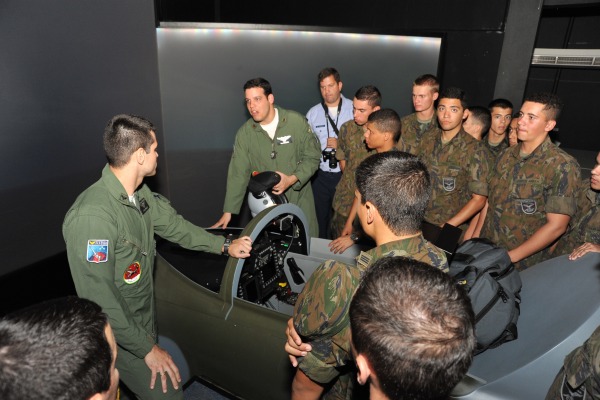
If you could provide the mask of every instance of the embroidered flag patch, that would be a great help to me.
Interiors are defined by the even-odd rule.
[[[107,262],[108,258],[108,248],[109,240],[88,240],[87,245],[86,258],[88,262],[96,263],[100,263]]]

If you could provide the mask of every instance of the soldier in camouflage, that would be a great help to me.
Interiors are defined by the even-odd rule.
[[[337,186],[332,205],[334,212],[331,222],[331,229],[332,237],[337,238],[341,236],[347,219],[350,213],[355,195],[355,172],[359,164],[370,154],[375,152],[367,148],[364,139],[364,126],[372,112],[380,109],[381,101],[381,94],[375,86],[363,86],[357,90],[353,100],[353,113],[354,119],[343,124],[338,137],[338,145],[336,157],[340,162],[342,173],[341,179]]]
[[[490,128],[488,133],[484,140],[484,144],[492,156],[493,162],[497,158],[502,151],[508,147],[508,144],[506,138],[508,129],[512,120],[513,106],[509,100],[498,98],[500,99],[494,99],[488,106],[492,118]]]
[[[596,166],[592,169],[590,181],[581,181],[577,203],[577,214],[569,232],[560,239],[556,248],[552,254],[555,256],[566,254],[570,254],[570,259],[573,260],[579,258],[589,252],[600,252],[600,214],[599,210],[600,202],[600,152],[596,159]]]
[[[444,252],[425,240],[420,231],[421,221],[431,190],[429,178],[426,168],[415,156],[401,152],[385,152],[370,156],[359,167],[356,172],[357,195],[360,201],[358,215],[365,233],[375,240],[377,247],[358,256],[356,265],[348,265],[335,261],[327,261],[313,273],[299,297],[296,304],[293,317],[288,324],[286,350],[291,355],[292,363],[298,366],[292,386],[292,399],[319,399],[326,387],[330,388],[323,398],[332,399],[350,399],[352,392],[354,366],[350,345],[350,330],[348,313],[351,299],[364,272],[378,259],[389,256],[403,256],[418,260],[444,271],[449,270]],[[302,343],[297,333],[311,345],[312,351]],[[305,356],[296,364],[295,356]]]
[[[457,88],[447,88],[439,97],[437,112],[438,121],[441,128],[426,134],[422,139],[419,149],[419,156],[428,167],[432,182],[432,195],[425,213],[425,220],[435,225],[442,226],[446,223],[465,229],[468,221],[484,207],[488,193],[487,182],[489,155],[481,143],[465,132],[462,128],[462,122],[466,108],[465,95],[463,91]]]
[[[370,399],[447,399],[451,391],[465,375],[471,363],[476,345],[475,332],[475,320],[471,302],[466,291],[459,287],[454,278],[426,264],[404,257],[383,257],[369,267],[353,297],[350,308],[351,340],[357,371],[357,382],[362,385],[368,384]]]
[[[389,151],[398,151],[397,144],[400,137],[401,124],[399,115],[393,110],[388,108],[375,111],[369,115],[367,123],[365,125],[365,142],[368,148],[372,149],[377,153],[381,153]],[[358,199],[355,197],[351,207],[350,215],[347,220],[344,228],[343,235],[330,242],[328,245],[331,251],[336,254],[342,253],[354,244],[357,240],[361,240],[361,244],[367,245],[366,240],[362,231],[356,218],[357,212],[359,205]]]
[[[548,392],[545,400],[574,400],[578,399],[585,400],[600,399],[600,327],[598,327],[587,341],[582,346],[575,349],[565,358],[563,366],[557,375]]]
[[[549,132],[554,128],[561,108],[561,103],[557,96],[546,93],[532,94],[526,98],[520,112],[518,124],[518,139],[522,142],[508,149],[500,155],[489,179],[489,206],[481,235],[508,249],[510,257],[518,269],[525,269],[550,257],[549,247],[566,231],[570,220],[576,210],[576,193],[580,178],[580,169],[576,160],[553,144],[548,136]]]
[[[416,78],[413,83],[412,98],[415,113],[404,116],[401,121],[402,142],[401,140],[398,145],[404,147],[398,149],[413,154],[418,155],[418,149],[421,139],[425,134],[438,128],[437,119],[435,115],[435,101],[438,97],[439,93],[439,83],[437,79],[434,75],[426,74]]]
[[[471,106],[467,109],[468,113],[467,118],[463,121],[462,126],[465,131],[470,135],[477,140],[482,140],[484,134],[488,131],[491,124],[491,115],[488,109],[484,107],[478,106]]]

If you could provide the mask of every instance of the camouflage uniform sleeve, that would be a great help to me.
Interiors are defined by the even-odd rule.
[[[347,143],[348,131],[348,123],[344,123],[341,127],[338,137],[338,146],[336,150],[336,159],[341,161],[342,160],[346,160],[349,156],[346,154],[348,145]]]
[[[348,311],[351,299],[360,279],[360,274],[357,268],[333,261],[327,261],[314,272],[306,284],[296,303],[293,316],[294,327],[304,340],[312,345],[312,350],[307,356],[300,360],[299,367],[308,377],[317,382],[326,383],[338,376],[340,372],[335,368],[345,364],[350,360]]]
[[[474,153],[469,164],[469,175],[470,180],[468,186],[469,192],[488,197],[488,175],[490,170],[489,165],[489,161],[490,157],[488,151],[479,143],[477,143],[477,147],[474,149]]]
[[[577,208],[576,202],[577,196],[577,190],[579,186],[580,178],[580,170],[577,164],[568,160],[564,160],[555,168],[555,172],[552,180],[550,189],[547,193],[545,209],[547,213],[563,214],[565,215],[574,216]]]
[[[548,395],[547,399],[552,398],[561,398],[560,394],[566,392],[570,394],[587,392],[592,397],[600,391],[600,328],[597,328],[588,340],[581,346],[574,350],[565,358],[564,367],[561,371],[563,375],[557,377]],[[565,388],[565,380],[569,386]]]

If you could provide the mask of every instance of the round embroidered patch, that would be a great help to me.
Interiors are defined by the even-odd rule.
[[[141,276],[141,266],[139,262],[134,262],[136,263],[131,264],[126,270],[123,276],[125,283],[130,284],[136,283],[140,278]]]

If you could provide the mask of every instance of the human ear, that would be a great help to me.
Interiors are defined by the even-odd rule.
[[[369,364],[367,360],[363,354],[358,354],[356,357],[356,363],[358,371],[357,374],[357,381],[361,386],[367,383],[369,378],[371,374],[371,370]]]

